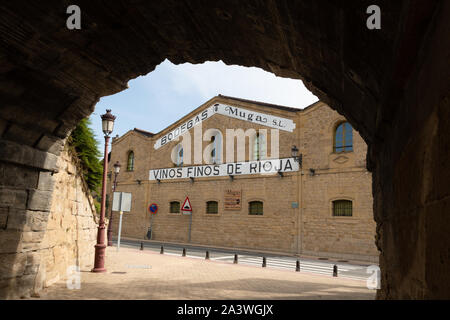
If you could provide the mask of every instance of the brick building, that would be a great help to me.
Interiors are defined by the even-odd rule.
[[[375,224],[372,211],[371,175],[365,168],[367,147],[360,136],[343,117],[320,101],[304,109],[298,109],[218,95],[157,134],[137,129],[131,130],[122,136],[113,138],[109,169],[118,160],[123,166],[118,178],[117,191],[130,192],[133,198],[131,212],[123,215],[122,236],[146,240],[151,225],[151,238],[158,241],[185,242],[215,246],[260,249],[324,257],[378,261],[378,254],[375,244]],[[192,214],[184,214],[181,207],[186,197],[190,199]],[[152,202],[158,205],[158,212],[152,216],[147,209]],[[114,213],[113,224],[114,236],[118,229],[118,214]]]

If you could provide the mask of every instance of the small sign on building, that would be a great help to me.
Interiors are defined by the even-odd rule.
[[[227,190],[225,191],[224,202],[225,210],[241,210],[241,205],[242,191],[240,190]]]

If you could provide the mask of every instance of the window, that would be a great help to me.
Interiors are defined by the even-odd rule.
[[[251,201],[253,202],[249,202],[249,215],[263,215],[263,202],[259,201]]]
[[[255,137],[254,139],[253,148],[253,160],[258,160],[265,159],[266,157],[266,142],[265,135],[261,133],[258,132]]]
[[[218,202],[216,201],[208,201],[206,204],[206,213],[209,214],[217,214],[218,212]]]
[[[334,146],[334,152],[338,153],[343,152],[353,151],[352,126],[347,122],[343,122],[337,126],[335,133]]]
[[[181,144],[179,144],[176,148],[176,155],[175,153],[176,165],[178,166],[182,166],[183,164],[183,159],[184,153],[183,148]]]
[[[176,201],[172,201],[171,203],[170,201],[170,211],[168,212],[173,213],[180,213],[180,202]]]
[[[133,171],[134,169],[134,153],[135,152],[131,151],[128,153],[127,166],[127,171]]]
[[[210,155],[210,159],[211,159],[210,163],[214,164],[221,163],[221,157],[222,145],[221,141],[222,141],[220,132],[216,132],[211,138],[212,146],[213,144],[212,149]]]
[[[348,200],[336,200],[332,202],[333,210],[333,216],[352,216],[352,201]]]

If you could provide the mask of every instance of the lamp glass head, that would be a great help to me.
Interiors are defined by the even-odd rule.
[[[114,166],[114,172],[117,174],[119,174],[121,166],[118,160],[113,166]]]
[[[104,134],[108,136],[112,133],[114,126],[114,122],[116,118],[115,116],[111,114],[111,110],[110,109],[106,109],[107,113],[102,115],[101,114],[102,124],[102,129]]]

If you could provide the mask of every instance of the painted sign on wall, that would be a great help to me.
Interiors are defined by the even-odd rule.
[[[157,140],[154,145],[154,149],[158,149],[180,136],[187,131],[216,114],[219,114],[238,119],[269,127],[286,131],[293,132],[296,126],[293,120],[262,113],[238,107],[217,103],[216,103],[182,124],[170,132],[166,134]]]
[[[191,166],[172,168],[152,169],[149,173],[149,180],[163,180],[174,179],[197,178],[241,175],[262,174],[275,174],[278,172],[291,172],[299,170],[299,163],[294,160],[294,158],[285,158],[281,159],[272,159],[256,161],[231,163],[227,163],[211,165],[195,166]]]

